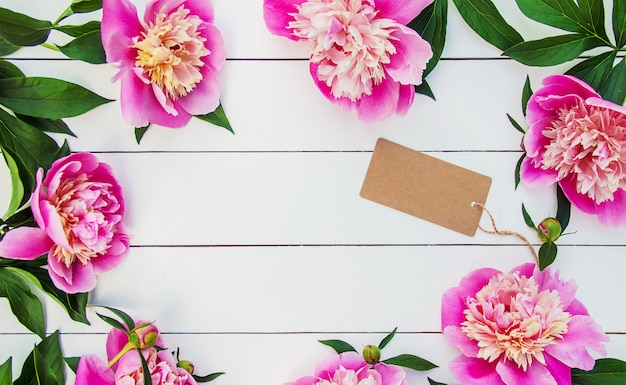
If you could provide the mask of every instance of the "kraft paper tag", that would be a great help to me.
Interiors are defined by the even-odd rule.
[[[455,231],[471,236],[476,232],[482,212],[480,208],[471,206],[473,201],[484,205],[491,185],[491,178],[386,140],[381,138],[377,142],[360,194],[364,198],[415,216]]]

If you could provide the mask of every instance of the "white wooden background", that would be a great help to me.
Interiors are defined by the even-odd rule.
[[[489,266],[504,270],[532,260],[529,250],[515,239],[478,233],[475,237],[464,236],[358,197],[376,139],[381,136],[494,178],[487,204],[501,227],[521,232],[538,245],[538,241],[524,223],[519,209],[523,201],[536,221],[557,211],[552,189],[514,189],[513,174],[521,137],[507,122],[506,112],[523,121],[519,97],[527,73],[536,89],[545,75],[563,72],[567,67],[529,68],[500,56],[500,52],[480,39],[465,25],[450,0],[448,38],[442,60],[428,79],[438,101],[418,95],[407,116],[372,125],[363,124],[326,101],[310,80],[304,45],[271,35],[264,27],[261,0],[214,0],[216,23],[223,33],[229,58],[220,77],[223,85],[222,102],[236,134],[196,120],[183,129],[151,128],[140,146],[135,143],[133,128],[123,121],[118,102],[107,104],[77,118],[66,119],[79,138],[69,140],[72,151],[91,151],[112,165],[126,193],[131,249],[121,267],[100,276],[90,303],[117,307],[139,318],[156,320],[170,348],[180,347],[182,357],[194,361],[198,374],[226,371],[215,385],[280,384],[312,373],[317,362],[334,353],[316,340],[339,337],[358,347],[377,342],[397,325],[400,334],[383,352],[386,357],[404,352],[419,355],[441,366],[427,374],[409,373],[409,384],[426,384],[426,374],[441,382],[456,383],[446,365],[459,354],[440,334],[440,295],[473,269]],[[559,255],[553,267],[579,284],[578,297],[612,338],[607,349],[611,357],[626,359],[626,256],[625,229],[606,229],[594,218],[573,210],[569,235],[559,240]],[[118,100],[119,83],[110,83],[114,68],[70,61],[44,48],[26,48],[11,56],[26,75],[55,77],[78,83],[106,97]],[[104,344],[108,327],[90,310],[91,327],[72,322],[56,304],[46,299],[49,332],[60,329],[65,356],[105,353]],[[37,339],[15,320],[5,300],[0,303],[0,362],[13,355],[15,373]],[[69,4],[69,0],[1,0],[1,6],[51,21]],[[510,1],[497,2],[503,13],[528,39],[545,36],[556,31],[527,21]],[[5,206],[9,196],[7,171],[0,167],[0,204]],[[76,23],[100,17],[97,13],[67,19]],[[52,42],[65,42],[65,36],[53,32]],[[609,16],[612,1],[605,0]],[[145,1],[137,1],[140,11]]]

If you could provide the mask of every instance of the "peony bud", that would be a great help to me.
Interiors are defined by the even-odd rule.
[[[129,342],[136,348],[143,349],[150,348],[155,346],[159,337],[159,333],[157,327],[151,323],[146,324],[141,324],[134,328],[129,335]]]
[[[559,222],[556,218],[549,217],[545,219],[538,225],[537,229],[537,233],[539,238],[542,242],[555,241],[560,237],[562,230],[561,226]]]
[[[189,374],[193,374],[194,370],[194,366],[192,362],[187,360],[180,360],[182,361],[178,361],[177,366],[178,367],[183,369],[189,373]]]
[[[378,363],[379,363],[380,357],[381,357],[381,353],[380,349],[376,346],[372,345],[366,345],[363,351],[363,356],[365,360],[368,364],[374,365]]]

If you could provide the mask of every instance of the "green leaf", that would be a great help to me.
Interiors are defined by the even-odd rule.
[[[547,25],[572,32],[577,32],[582,33],[586,31],[583,15],[573,0],[516,0],[517,5],[526,16],[534,20]]]
[[[399,366],[409,368],[418,371],[426,371],[437,367],[438,366],[426,360],[416,356],[408,354],[403,354],[398,356],[387,359],[383,361],[385,364]]]
[[[7,41],[7,40],[0,36],[0,56],[5,56],[10,54],[18,50],[21,47],[12,44]]]
[[[572,374],[572,385],[624,385],[626,376],[626,362],[617,359],[609,358],[595,360],[596,362],[594,368],[589,371],[573,368],[571,372]]]
[[[80,36],[71,41],[67,44],[63,46],[57,46],[62,53],[70,58],[83,61],[94,64],[101,64],[106,63],[106,58],[103,46],[102,45],[100,31],[98,30]]]
[[[522,202],[522,212],[524,220],[528,227],[533,228],[531,229],[536,229],[536,227],[531,217],[528,213],[526,209],[524,204]]]
[[[109,325],[114,328],[128,333],[129,329],[126,329],[124,325],[120,322],[117,320],[113,318],[96,312],[96,315]]]
[[[510,25],[506,22],[491,0],[454,0],[456,7],[465,21],[478,35],[491,44],[503,51],[508,49],[524,40],[520,34]]]
[[[41,131],[17,119],[0,108],[0,149],[9,154],[17,164],[24,190],[29,192],[34,190],[35,178],[35,174],[39,166],[47,170],[52,163],[54,154],[58,151],[58,146],[55,141]],[[23,204],[29,197],[25,196],[21,203]]]
[[[126,313],[118,309],[106,306],[99,306],[101,307],[108,310],[114,314],[118,317],[124,322],[126,326],[129,331],[135,328],[136,326],[134,320]]]
[[[31,292],[30,288],[22,278],[21,276],[3,267],[0,271],[0,297],[4,297],[8,299],[12,311],[20,323],[43,339],[45,336],[45,320],[41,301]]]
[[[33,227],[37,226],[35,223],[32,212],[30,207],[26,207],[14,214],[4,221],[10,227],[15,228],[13,227],[28,226]]]
[[[557,256],[558,248],[556,244],[551,241],[549,241],[542,244],[539,251],[538,255],[539,261],[539,266],[540,270],[544,270],[547,267],[553,263]]]
[[[13,77],[23,77],[24,75],[23,73],[18,67],[11,63],[5,60],[0,60],[0,79],[8,78]]]
[[[38,45],[46,41],[50,32],[52,25],[49,21],[38,20],[23,14],[17,13],[5,8],[0,8],[0,36],[9,43],[15,46],[33,46]]]
[[[20,120],[26,123],[43,131],[53,133],[58,133],[68,135],[73,137],[77,137],[70,129],[64,121],[60,119],[55,120],[43,118],[38,118],[20,114],[16,114],[16,117]]]
[[[387,335],[383,339],[379,344],[378,348],[382,350],[393,338],[395,336],[397,329],[397,327],[395,327],[392,332]]]
[[[90,21],[86,23],[81,25],[54,26],[53,28],[64,33],[73,37],[78,37],[95,31],[100,32],[101,22],[97,21]]]
[[[557,183],[557,211],[556,218],[559,222],[561,226],[562,231],[565,231],[568,225],[570,220],[571,208],[571,202],[567,198],[559,185]]]
[[[20,376],[14,383],[14,385],[40,385],[64,385],[65,381],[65,364],[63,358],[59,337],[58,330],[47,337],[38,344],[24,362]]]
[[[17,165],[11,156],[6,152],[2,152],[4,158],[10,173],[11,179],[11,187],[12,191],[11,198],[9,205],[6,212],[2,218],[8,218],[15,214],[20,207],[21,207],[24,200],[25,191],[24,190],[24,186],[20,178],[19,170]]]
[[[319,340],[319,342],[323,344],[332,348],[339,354],[346,352],[356,352],[355,348],[353,347],[349,344],[348,343],[341,340]]]
[[[613,67],[617,53],[616,51],[609,51],[604,53],[594,56],[579,63],[566,72],[566,74],[574,76],[586,82],[593,88],[599,90],[606,81]]]
[[[203,383],[212,381],[221,376],[225,374],[224,372],[216,372],[218,373],[214,373],[204,376],[192,375],[193,378],[199,383]]]
[[[594,37],[590,37],[582,34],[568,34],[564,35],[554,36],[538,40],[522,42],[504,51],[503,54],[523,64],[531,66],[549,66],[563,63],[577,57],[583,52],[589,49],[602,45],[601,41]]]
[[[527,75],[523,89],[522,94],[522,110],[524,114],[526,117],[527,105],[534,92],[533,91],[530,83],[530,79],[528,75]]]
[[[433,52],[433,57],[428,62],[423,74],[424,78],[432,71],[439,61],[445,45],[447,25],[448,0],[436,0],[425,8],[416,18],[409,22],[407,26],[415,31],[430,44]]]
[[[102,0],[74,0],[70,6],[63,12],[55,22],[55,25],[64,19],[76,13],[88,13],[102,8]]]
[[[524,152],[519,159],[516,165],[515,172],[515,188],[516,190],[521,181],[521,174],[520,176],[521,171],[521,167],[526,155]]]
[[[228,120],[221,104],[219,104],[215,111],[204,115],[195,115],[196,118],[224,128],[233,133],[234,132]]]
[[[624,47],[626,44],[626,0],[614,0],[613,3],[612,20],[613,30],[616,42],[617,47],[620,48]]]
[[[140,127],[136,127],[135,130],[135,136],[137,144],[141,144],[140,143],[143,137],[149,128],[150,126],[150,124],[146,125],[148,126]]]
[[[588,29],[590,25],[592,31],[604,40],[608,41],[605,24],[605,14],[603,0],[578,0],[578,5],[583,19],[586,23]]]
[[[76,373],[81,357],[65,357],[64,360],[65,362],[71,370],[75,373]]]
[[[150,371],[148,367],[148,365],[145,358],[139,349],[137,349],[137,353],[138,353],[141,360],[142,365],[142,369],[144,381],[144,385],[152,385],[152,381]]]
[[[436,100],[435,96],[429,85],[425,79],[421,80],[423,82],[418,85],[414,86],[415,92],[429,97],[434,100]]]
[[[88,300],[88,293],[83,293],[69,294],[57,288],[53,283],[46,269],[35,267],[22,266],[14,270],[27,278],[32,283],[46,293],[65,309],[72,320],[86,324],[90,324],[86,312],[86,307]]]
[[[446,384],[438,382],[433,380],[429,377],[427,377],[428,380],[430,385],[446,385]]]
[[[12,385],[12,358],[10,357],[1,365],[0,366],[0,385]]]
[[[513,117],[507,113],[508,114],[506,114],[510,122],[516,130],[523,134],[525,134],[525,132],[523,128],[515,121]]]
[[[55,119],[80,115],[96,107],[113,100],[104,98],[78,85],[58,79],[38,77],[27,77],[23,78],[16,78],[0,79],[0,103],[18,113],[42,118]]]
[[[616,66],[612,69],[602,87],[597,91],[604,99],[609,100],[619,105],[623,105],[626,98],[626,87],[624,86],[626,83],[626,58],[624,58],[618,62]]]

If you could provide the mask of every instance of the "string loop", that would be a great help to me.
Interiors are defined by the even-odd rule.
[[[539,259],[536,251],[534,247],[528,240],[525,236],[519,233],[513,231],[507,230],[499,230],[496,225],[494,217],[491,213],[485,206],[480,203],[474,201],[471,203],[472,207],[478,207],[482,209],[490,218],[493,230],[488,230],[484,228],[479,224],[478,228],[484,232],[489,234],[506,235],[512,235],[523,241],[528,247],[533,255],[537,263],[539,263]]]

